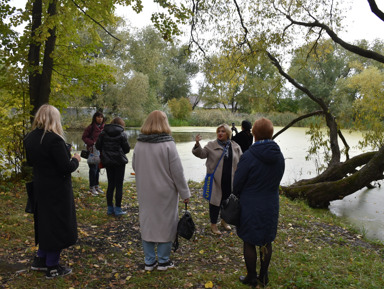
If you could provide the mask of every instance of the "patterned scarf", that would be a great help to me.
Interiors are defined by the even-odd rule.
[[[225,155],[226,159],[227,157],[228,159],[229,149],[231,143],[229,139],[228,140],[224,142],[218,139],[217,140],[218,144],[225,150],[226,147]]]

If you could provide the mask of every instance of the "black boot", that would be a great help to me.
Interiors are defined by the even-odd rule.
[[[264,287],[268,284],[269,280],[268,275],[268,269],[270,262],[272,254],[272,245],[273,244],[269,243],[259,248],[261,249],[260,250],[260,260],[261,264],[260,269],[260,273],[258,279],[259,285],[263,286]]]
[[[249,275],[245,276],[240,276],[239,278],[240,282],[246,285],[256,286],[258,283],[258,281],[257,276],[253,277],[252,277]]]

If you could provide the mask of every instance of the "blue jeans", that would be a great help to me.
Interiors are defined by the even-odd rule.
[[[99,174],[100,170],[98,166],[99,165],[92,164],[88,164],[89,168],[89,179],[90,187],[98,186],[99,184]]]
[[[156,255],[155,248],[157,244],[157,250],[158,262],[161,263],[165,263],[169,261],[172,247],[172,242],[160,243],[153,242],[149,242],[142,240],[142,242],[145,258],[144,257],[145,264],[149,265],[152,264],[156,261]]]

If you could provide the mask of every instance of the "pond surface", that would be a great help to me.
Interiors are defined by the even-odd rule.
[[[384,187],[369,190],[365,189],[359,191],[341,200],[333,201],[329,207],[330,211],[337,216],[345,218],[352,223],[363,233],[370,239],[376,239],[384,241]],[[285,173],[281,184],[288,185],[298,180],[316,176],[316,168],[314,160],[307,161],[305,158],[310,144],[309,137],[305,134],[306,128],[291,128],[275,139],[279,145],[285,158],[286,164]],[[195,157],[191,152],[195,142],[194,138],[197,133],[201,134],[203,138],[200,145],[204,146],[207,142],[216,139],[215,127],[176,127],[172,129],[172,135],[176,142],[176,146],[182,162],[186,179],[199,182],[203,181],[206,174],[205,161]],[[133,151],[139,131],[139,128],[131,128],[126,130],[131,148],[131,152],[127,155],[129,162],[126,167],[125,180],[126,182],[134,181],[133,169],[131,163]],[[350,133],[342,131],[350,147],[350,158],[363,152],[356,147],[361,136],[359,133]],[[85,147],[81,139],[82,131],[69,131],[67,134],[67,141],[73,145],[73,150],[78,152]],[[78,170],[72,175],[88,178],[88,167],[86,160],[82,159]],[[107,181],[105,170],[103,170],[100,178],[103,183]],[[280,127],[275,127],[275,132],[279,131]]]

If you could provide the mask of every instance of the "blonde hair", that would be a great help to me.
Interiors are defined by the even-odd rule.
[[[51,105],[47,104],[45,104],[40,107],[36,113],[32,126],[32,130],[33,129],[37,128],[45,130],[41,140],[41,142],[46,132],[51,132],[55,133],[65,139],[65,135],[61,124],[61,116],[59,110],[55,107]]]
[[[268,139],[272,139],[274,129],[273,126],[272,122],[269,119],[265,118],[261,118],[257,120],[256,120],[252,128],[252,133],[254,136],[255,140],[261,140]]]
[[[123,119],[119,117],[116,117],[112,120],[111,124],[115,124],[120,125],[124,127],[125,125],[125,123]]]
[[[225,130],[227,135],[227,139],[230,139],[232,134],[231,128],[227,124],[223,123],[224,124],[221,124],[217,127],[216,132],[217,134],[219,129],[219,128],[223,127]]]
[[[150,113],[144,122],[141,128],[141,133],[148,135],[153,134],[171,134],[171,130],[168,121],[168,119],[165,113],[161,111],[157,110],[155,110]]]

